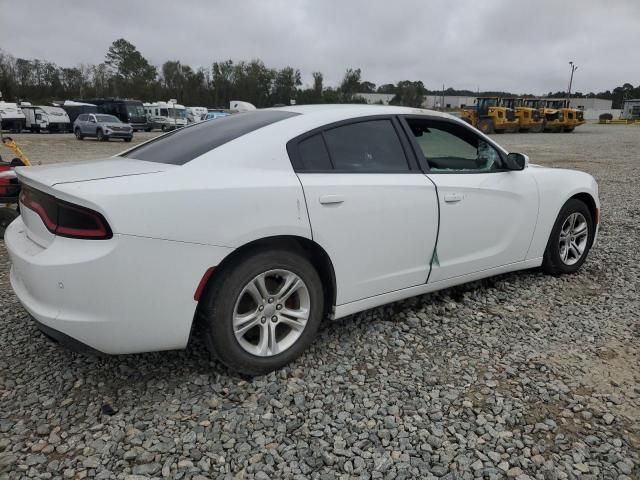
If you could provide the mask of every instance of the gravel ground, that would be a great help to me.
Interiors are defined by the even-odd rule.
[[[308,352],[286,369],[252,380],[235,376],[211,360],[197,340],[187,351],[99,358],[73,354],[49,343],[34,327],[9,287],[7,255],[0,241],[0,473],[0,478],[237,478],[337,478],[640,479],[640,295],[639,127],[587,125],[570,134],[504,134],[496,138],[508,148],[530,154],[533,163],[583,169],[593,174],[600,184],[603,214],[600,242],[579,274],[554,279],[535,270],[511,274],[412,299],[326,324]],[[71,140],[54,135],[18,135],[26,154],[41,161],[101,156],[119,151],[124,145]]]

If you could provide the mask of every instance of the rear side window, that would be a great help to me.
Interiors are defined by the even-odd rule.
[[[332,165],[323,139],[321,134],[316,134],[302,141],[298,145],[298,150],[302,169],[308,171],[321,171],[332,170]]]
[[[341,171],[357,173],[392,172],[405,172],[410,170],[400,139],[390,119],[381,119],[354,123],[330,129],[324,132],[324,136],[330,157],[336,171]]]
[[[239,113],[209,121],[194,124],[191,126],[179,129],[146,143],[123,154],[124,157],[153,162],[179,165],[183,165],[205,153],[249,133],[279,121],[298,115],[294,112],[258,110],[254,111]]]

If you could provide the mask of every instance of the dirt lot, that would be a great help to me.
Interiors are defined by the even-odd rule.
[[[294,364],[276,373],[253,379],[238,378],[210,359],[198,340],[186,351],[98,358],[75,355],[51,344],[35,328],[9,288],[7,255],[0,241],[0,478],[143,478],[392,478],[640,479],[640,127],[587,124],[570,134],[505,134],[494,137],[508,149],[529,154],[533,163],[586,170],[598,180],[602,205],[600,240],[579,274],[555,279],[534,270],[511,274],[419,297],[324,325],[314,346]],[[21,135],[14,136],[31,160],[44,163],[106,157],[130,146],[121,142],[76,141],[71,135]],[[136,134],[135,143],[154,134]]]

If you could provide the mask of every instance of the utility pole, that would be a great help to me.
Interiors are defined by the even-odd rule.
[[[569,93],[567,94],[567,98],[571,98],[571,85],[573,82],[573,72],[574,72],[579,68],[573,62],[569,62],[569,64],[571,67],[571,77],[569,77]]]

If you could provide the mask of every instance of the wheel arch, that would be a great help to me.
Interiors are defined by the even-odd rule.
[[[335,272],[332,261],[326,251],[317,243],[310,239],[293,235],[280,235],[267,237],[251,241],[237,248],[226,257],[213,270],[204,287],[204,297],[208,288],[216,280],[216,275],[225,270],[231,268],[249,255],[261,250],[277,249],[292,250],[302,253],[309,259],[321,278],[325,299],[325,315],[332,313],[336,302],[337,286]]]
[[[582,192],[575,194],[568,199],[576,199],[581,201],[587,205],[592,216],[593,221],[596,226],[599,222],[599,209],[596,203],[595,199],[590,193],[586,192]]]

